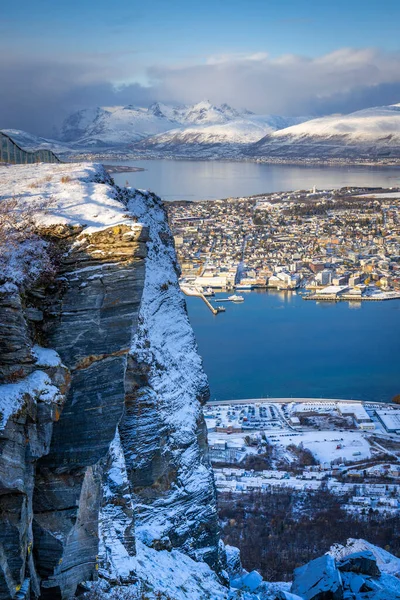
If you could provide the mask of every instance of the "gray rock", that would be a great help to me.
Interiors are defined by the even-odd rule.
[[[32,344],[53,348],[60,354],[62,365],[42,368],[60,392],[60,400],[51,405],[29,396],[0,431],[0,600],[10,599],[29,574],[31,593],[45,600],[69,600],[83,581],[96,579],[98,568],[104,578],[122,585],[135,582],[135,574],[124,568],[112,550],[113,544],[130,558],[135,555],[135,528],[157,532],[148,544],[165,551],[177,548],[220,569],[219,535],[214,482],[207,454],[206,429],[200,405],[207,398],[208,388],[178,284],[176,258],[164,211],[159,200],[151,194],[136,195],[116,189],[116,194],[131,200],[130,207],[149,228],[117,225],[88,236],[81,227],[50,226],[44,233],[61,244],[58,278],[19,294],[16,289],[0,296],[0,382],[24,377],[37,369]],[[150,280],[144,301],[145,277]],[[161,280],[154,286],[154,275]],[[151,248],[151,260],[145,258]]]
[[[374,554],[368,550],[364,550],[364,551],[351,554],[342,560],[338,562],[338,567],[340,571],[349,572],[360,573],[374,577],[380,577],[381,573],[376,561]]]
[[[305,600],[342,600],[343,596],[343,589],[341,577],[334,560],[331,555],[325,555],[311,561],[305,565],[294,570],[294,577],[291,589],[291,593],[297,594]]]

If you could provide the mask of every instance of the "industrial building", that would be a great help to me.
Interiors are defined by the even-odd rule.
[[[374,411],[377,417],[385,429],[389,433],[393,433],[400,434],[400,409],[394,409],[392,410],[380,410]]]

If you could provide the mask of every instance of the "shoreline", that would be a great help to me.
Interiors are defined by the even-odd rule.
[[[226,162],[249,163],[307,167],[341,167],[356,167],[400,167],[400,158],[384,159],[379,160],[363,159],[330,158],[325,159],[315,158],[275,158],[271,157],[259,158],[247,158],[234,156],[230,157],[214,156],[205,157],[198,156],[160,155],[128,154],[118,153],[114,155],[107,152],[103,153],[87,153],[66,155],[65,158],[78,162],[112,160],[125,162],[143,160],[167,160],[197,162]],[[119,172],[131,172],[127,170]],[[143,170],[138,167],[137,170]]]

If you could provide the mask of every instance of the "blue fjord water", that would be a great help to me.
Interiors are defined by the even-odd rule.
[[[264,164],[253,162],[176,160],[136,160],[132,161],[105,161],[111,164],[115,164],[140,167],[146,170],[138,172],[119,173],[112,175],[118,185],[125,185],[126,181],[130,186],[142,189],[150,189],[165,200],[207,200],[300,189],[309,189],[316,185],[317,189],[329,189],[347,186],[390,187],[400,186],[400,169],[395,167],[339,166],[308,166]]]
[[[211,400],[269,397],[317,397],[388,401],[396,394],[400,393],[400,301],[351,303],[343,302],[338,303],[305,301],[297,293],[254,291],[246,294],[243,304],[225,303],[226,312],[214,316],[199,298],[187,298],[188,311],[211,387]],[[217,294],[223,298],[227,294]]]
[[[288,293],[253,292],[246,295],[244,304],[226,303],[227,312],[214,317],[199,298],[187,298],[188,310],[211,387],[211,398],[222,399],[269,397],[336,397],[387,401],[400,392],[400,301],[366,302],[359,305],[344,303],[317,303],[302,300],[300,296]],[[320,189],[338,188],[344,186],[400,186],[400,169],[395,167],[315,166],[270,165],[251,162],[169,160],[142,160],[138,161],[108,161],[112,163],[141,167],[145,171],[113,174],[117,183],[154,191],[165,200],[205,200],[298,189],[308,189],[315,185]]]

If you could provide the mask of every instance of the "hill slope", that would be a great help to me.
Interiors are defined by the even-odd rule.
[[[350,158],[400,157],[400,104],[387,106],[370,108],[342,116],[330,116],[311,120],[267,135],[248,149],[248,155],[260,157],[303,158],[328,158],[333,157]]]
[[[296,123],[303,122],[303,118],[288,118],[271,115],[257,115],[247,112],[224,122],[212,123],[197,123],[188,127],[178,128],[150,137],[137,144],[136,148],[158,153],[167,153],[175,155],[198,156],[198,155],[219,154],[223,156],[228,156],[239,151],[240,147],[257,141],[267,134]]]

